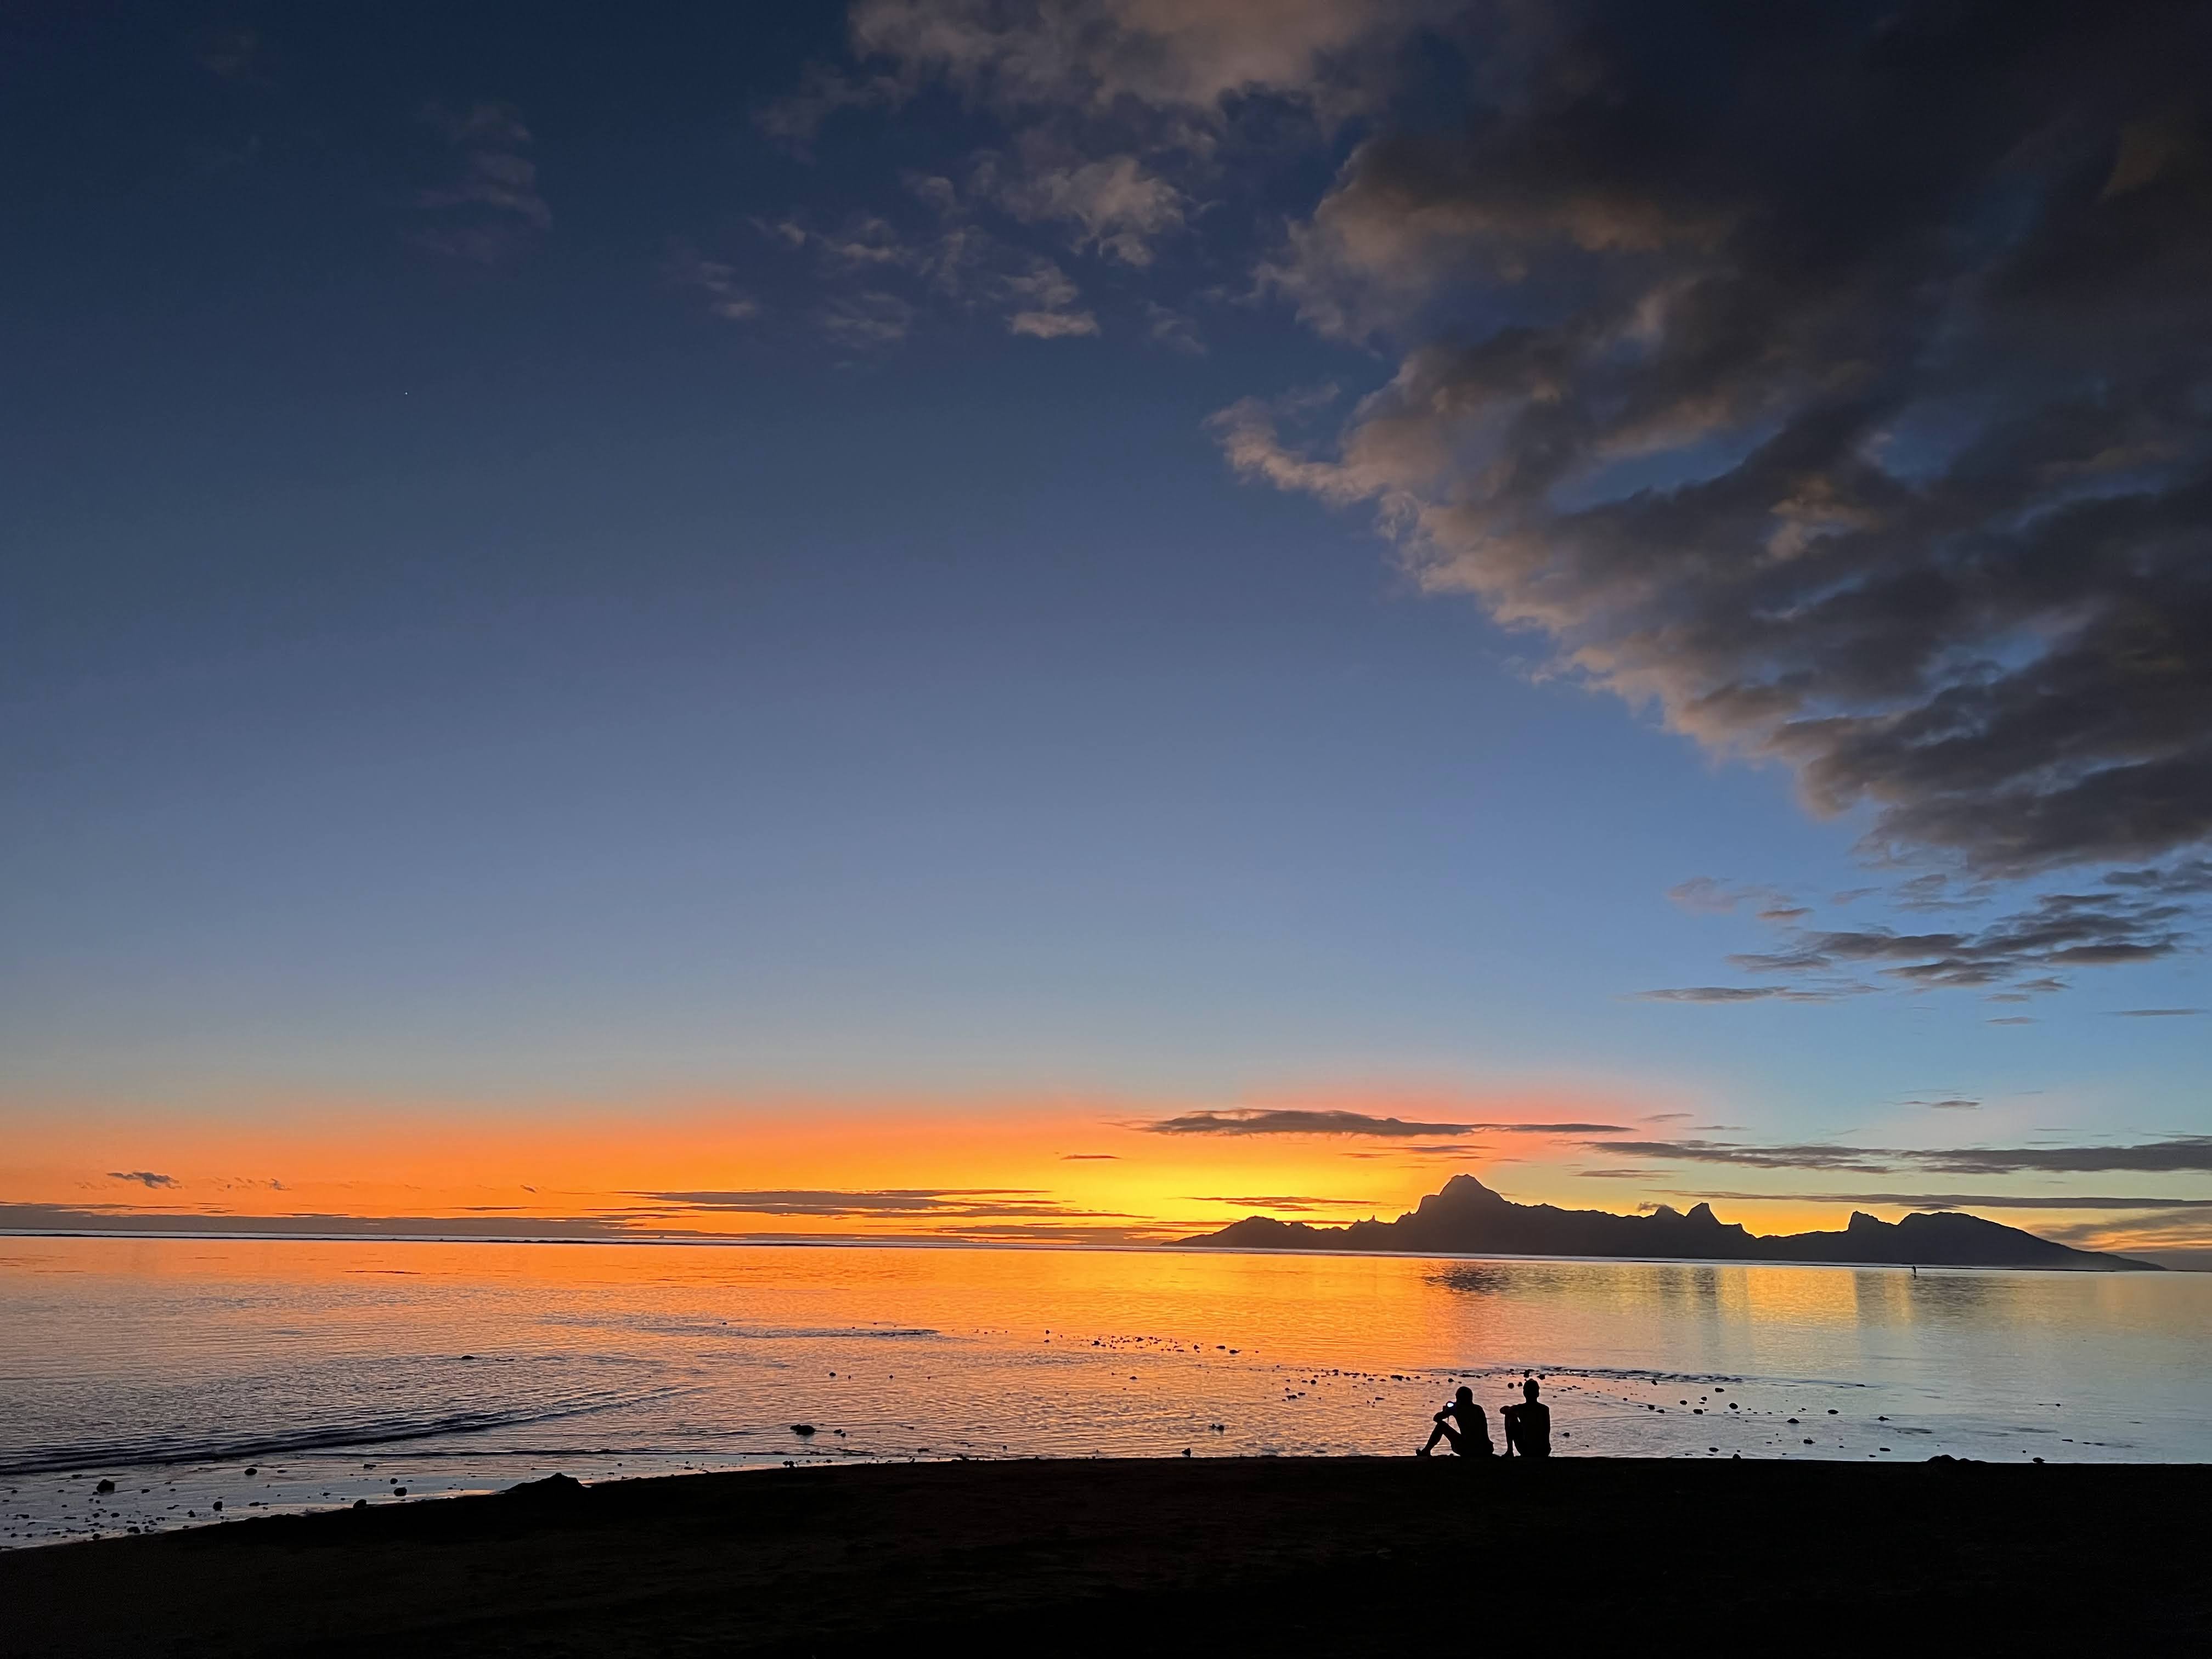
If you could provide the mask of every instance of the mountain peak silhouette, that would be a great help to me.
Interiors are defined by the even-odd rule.
[[[1912,1212],[1894,1224],[1855,1210],[1842,1231],[1763,1237],[1718,1218],[1707,1201],[1699,1201],[1686,1214],[1662,1203],[1635,1215],[1515,1203],[1470,1175],[1459,1173],[1395,1221],[1367,1220],[1334,1229],[1255,1215],[1185,1243],[1213,1248],[1352,1250],[1851,1264],[2032,1267],[2095,1271],[2158,1270],[2155,1264],[2109,1254],[2079,1250],[1966,1212]]]

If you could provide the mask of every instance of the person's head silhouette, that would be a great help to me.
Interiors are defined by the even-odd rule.
[[[1455,1397],[1457,1404],[1465,1405],[1472,1403],[1473,1398],[1471,1389],[1462,1385],[1457,1390]]]
[[[1524,1380],[1522,1387],[1524,1396],[1528,1402],[1533,1403],[1537,1400],[1540,1392],[1538,1382],[1533,1378]]]

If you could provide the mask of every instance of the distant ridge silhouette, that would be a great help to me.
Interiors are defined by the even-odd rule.
[[[2156,1263],[2075,1249],[1962,1212],[1914,1212],[1895,1224],[1856,1211],[1844,1231],[1765,1237],[1750,1234],[1741,1224],[1723,1224],[1702,1201],[1686,1214],[1663,1205],[1647,1215],[1629,1215],[1513,1203],[1468,1175],[1458,1175],[1395,1221],[1365,1220],[1334,1229],[1255,1215],[1185,1243],[1220,1248],[1364,1250],[1851,1264],[2033,1267],[2085,1271],[2160,1271]]]

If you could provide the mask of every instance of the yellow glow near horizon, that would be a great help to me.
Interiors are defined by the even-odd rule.
[[[1589,1131],[1401,1135],[1161,1133],[1150,1125],[1208,1106],[1121,1100],[761,1101],[684,1097],[617,1109],[600,1103],[552,1103],[540,1108],[330,1100],[190,1115],[98,1103],[15,1109],[0,1173],[0,1203],[103,1215],[447,1221],[462,1230],[536,1231],[562,1222],[603,1237],[649,1234],[934,1239],[1005,1243],[1143,1243],[1186,1237],[1255,1212],[1326,1225],[1407,1212],[1455,1172],[1473,1173],[1516,1201],[1627,1212],[1661,1200],[1686,1208],[1701,1181],[1694,1170],[1604,1176],[1606,1135]],[[1653,1103],[1560,1091],[1484,1097],[1370,1092],[1242,1102],[1237,1109],[1346,1111],[1415,1123],[1610,1124],[1642,1134]],[[1840,1227],[1852,1204],[1758,1194],[1758,1171],[1715,1208],[1761,1234]],[[2130,1248],[2130,1218],[2045,1210],[2039,1216],[2106,1249]],[[1893,1218],[1900,1206],[1857,1204]],[[2039,1231],[2036,1214],[2008,1218]]]

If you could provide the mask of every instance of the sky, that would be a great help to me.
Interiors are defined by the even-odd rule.
[[[1516,1199],[1623,1211],[1703,1200],[1762,1232],[1960,1206],[2070,1243],[2212,1262],[2212,153],[2203,9],[2144,3],[1741,8],[1365,0],[860,0],[849,6],[452,6],[31,4],[1,21],[0,485],[0,1226],[1146,1243],[1261,1212],[1325,1222],[1396,1213],[1462,1171]]]

